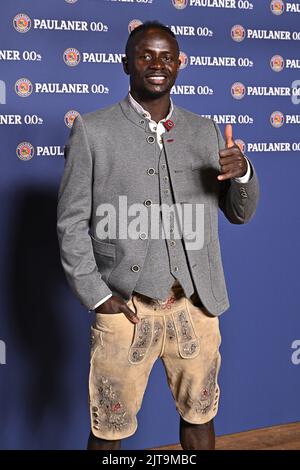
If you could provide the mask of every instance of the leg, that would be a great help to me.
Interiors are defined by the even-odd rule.
[[[215,450],[215,436],[213,419],[206,423],[202,424],[192,424],[185,421],[180,416],[180,441],[181,445],[184,450]]]
[[[87,448],[87,450],[120,450],[121,446],[121,440],[117,440],[111,441],[98,438],[91,432],[89,436]]]
[[[215,436],[213,419],[217,413],[220,392],[217,381],[221,360],[219,349],[221,338],[219,330],[218,318],[209,316],[203,311],[189,302],[181,309],[177,309],[166,320],[168,331],[164,352],[162,359],[164,363],[170,387],[180,416],[180,441],[184,450],[201,450],[208,449],[213,450],[215,446]]]
[[[134,434],[137,428],[137,422],[136,415],[140,408],[150,372],[159,352],[155,350],[155,354],[150,347],[153,325],[152,317],[146,318],[140,316],[140,321],[138,325],[133,325],[122,313],[110,315],[106,314],[96,314],[96,323],[92,327],[92,344],[89,381],[89,403],[91,422],[91,433],[89,437],[87,449],[92,450],[119,450],[121,446],[121,440]],[[141,348],[140,343],[147,347]]]

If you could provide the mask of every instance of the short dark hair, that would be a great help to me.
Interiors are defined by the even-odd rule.
[[[141,33],[150,29],[159,29],[166,32],[167,33],[172,36],[172,38],[176,40],[177,43],[177,41],[176,37],[172,30],[168,27],[156,20],[151,20],[153,21],[147,21],[143,23],[131,31],[126,44],[125,51],[126,56],[128,56],[131,44],[133,40],[137,35],[137,34]]]

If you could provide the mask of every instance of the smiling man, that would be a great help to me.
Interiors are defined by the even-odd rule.
[[[125,72],[130,78],[130,92],[120,103],[80,116],[75,119],[65,151],[66,162],[59,193],[58,212],[58,233],[63,267],[71,287],[86,308],[97,313],[91,330],[92,340],[89,385],[91,428],[88,449],[120,449],[122,439],[134,434],[137,428],[137,418],[152,366],[161,357],[180,419],[180,441],[183,449],[213,449],[215,444],[213,419],[217,413],[220,393],[217,379],[221,362],[219,348],[221,340],[218,317],[229,307],[218,236],[218,207],[232,224],[246,223],[254,214],[258,199],[258,184],[255,169],[234,142],[231,125],[226,126],[224,140],[216,123],[175,105],[170,98],[170,91],[176,79],[180,65],[178,44],[171,30],[158,22],[147,22],[135,29],[128,38],[123,66]],[[177,231],[176,219],[182,206],[201,209],[202,219],[196,221],[196,230],[203,235],[203,245],[190,250],[191,223]],[[124,197],[132,217],[138,209],[149,217],[150,223],[141,218],[124,234],[123,220],[128,215],[124,210]],[[157,223],[152,211],[158,206],[163,229],[159,236],[153,236]],[[179,212],[166,217],[174,206]]]

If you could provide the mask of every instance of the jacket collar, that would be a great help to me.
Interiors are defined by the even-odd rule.
[[[138,113],[136,109],[133,108],[129,101],[128,94],[123,100],[119,102],[119,104],[124,115],[128,119],[136,125],[141,128],[148,132],[151,132],[149,125],[149,120]],[[165,134],[168,134],[173,131],[176,127],[178,113],[176,105],[172,104],[173,108],[172,112],[171,119],[167,116],[168,119],[165,122],[165,126],[168,132]],[[171,125],[167,125],[171,122]]]

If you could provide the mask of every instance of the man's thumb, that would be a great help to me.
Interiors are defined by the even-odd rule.
[[[225,128],[225,136],[226,148],[227,148],[231,147],[235,145],[233,138],[233,133],[232,126],[231,124],[227,124]]]

